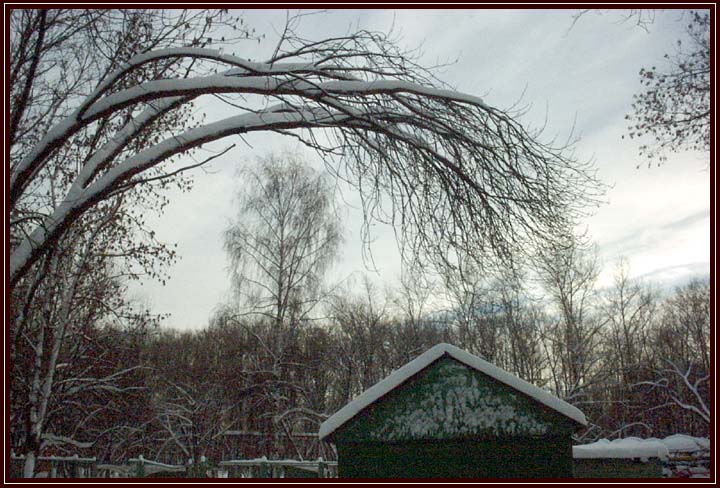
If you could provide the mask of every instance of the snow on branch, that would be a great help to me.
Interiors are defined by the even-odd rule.
[[[570,229],[587,206],[596,203],[599,185],[589,166],[577,163],[565,148],[546,144],[520,124],[514,115],[492,107],[477,97],[451,90],[380,34],[365,32],[318,42],[305,41],[286,31],[285,49],[278,48],[272,60],[259,64],[208,49],[174,48],[139,54],[98,84],[97,88],[70,116],[49,131],[20,162],[11,165],[10,207],[22,200],[51,155],[77,132],[124,114],[134,114],[103,147],[86,160],[59,205],[11,251],[11,281],[14,285],[67,228],[92,206],[144,180],[139,175],[174,157],[224,137],[266,130],[292,136],[317,151],[336,175],[354,183],[362,193],[366,218],[398,222],[404,252],[428,255],[447,263],[458,249],[472,250],[477,258],[505,259],[517,252],[523,252]],[[150,123],[173,110],[186,106],[203,95],[262,95],[275,104],[185,130],[133,153],[128,149]],[[209,61],[226,69],[219,74],[172,79],[147,79],[121,89],[121,83],[141,68],[169,58],[182,62]],[[393,208],[387,216],[380,203],[383,194],[391,197]],[[321,129],[330,135],[322,143],[315,133]]]
[[[43,448],[60,445],[70,445],[82,449],[87,449],[93,447],[94,442],[87,442],[79,441],[75,439],[69,437],[57,435],[50,433],[46,433],[42,435],[42,440]]]
[[[709,375],[699,376],[693,381],[691,378],[693,367],[693,362],[689,363],[687,368],[681,368],[676,362],[666,359],[664,360],[669,367],[656,371],[657,378],[655,380],[638,382],[635,386],[648,386],[652,389],[658,388],[662,390],[668,395],[670,402],[661,406],[673,405],[693,413],[700,417],[704,422],[709,423],[711,414],[709,406],[704,399],[700,391],[701,386],[709,381]],[[689,401],[685,398],[689,395],[694,402]]]

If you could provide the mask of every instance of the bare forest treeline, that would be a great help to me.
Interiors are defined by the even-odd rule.
[[[575,437],[578,442],[630,436],[659,437],[675,433],[709,436],[709,282],[695,279],[663,296],[627,277],[627,268],[619,265],[613,287],[600,290],[583,284],[577,272],[556,269],[554,290],[545,283],[545,300],[534,299],[517,280],[480,282],[461,293],[456,283],[426,284],[408,280],[394,290],[374,284],[366,275],[328,297],[323,318],[279,325],[273,319],[257,316],[238,316],[223,308],[216,313],[208,327],[193,331],[180,331],[156,326],[127,328],[108,326],[91,328],[93,350],[84,352],[89,359],[72,364],[89,378],[106,377],[127,370],[111,388],[71,396],[57,403],[62,415],[51,416],[46,429],[67,442],[45,450],[44,454],[85,454],[116,463],[138,455],[176,464],[205,457],[212,462],[233,458],[291,458],[332,457],[330,446],[319,446],[312,437],[323,420],[386,375],[438,342],[451,342],[577,405],[589,418],[589,428]],[[440,311],[429,306],[441,294],[448,306]],[[589,266],[576,258],[575,267]]]

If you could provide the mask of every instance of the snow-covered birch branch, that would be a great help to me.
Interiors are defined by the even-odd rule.
[[[339,168],[363,190],[362,180],[372,181],[372,189],[363,197],[367,219],[384,218],[377,213],[379,194],[390,195],[410,249],[446,263],[455,249],[473,248],[477,257],[501,259],[565,232],[597,195],[598,184],[587,165],[579,164],[562,149],[544,144],[509,114],[490,106],[480,98],[452,90],[400,52],[380,34],[361,32],[346,37],[296,45],[294,51],[280,52],[266,63],[256,63],[208,49],[174,48],[139,54],[101,82],[70,116],[50,130],[20,162],[11,166],[10,197],[11,209],[23,198],[50,155],[83,128],[123,113],[141,111],[86,161],[58,206],[11,250],[11,283],[17,283],[44,252],[50,249],[67,228],[91,207],[132,185],[133,178],[180,154],[225,137],[263,131],[292,135],[320,153],[333,168]],[[154,120],[205,95],[221,94],[242,96],[259,95],[280,102],[260,110],[252,110],[175,134],[134,154],[128,153],[129,144]],[[119,90],[119,83],[142,68],[167,59],[182,61],[210,61],[227,69],[219,74],[173,79],[149,79]],[[314,132],[330,130],[330,143],[319,143]],[[290,33],[287,43],[300,42]]]

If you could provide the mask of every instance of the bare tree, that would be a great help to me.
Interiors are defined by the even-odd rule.
[[[629,121],[628,134],[630,138],[650,136],[654,142],[641,145],[639,149],[640,154],[648,158],[648,166],[657,158],[661,163],[667,159],[667,152],[684,150],[709,151],[711,132],[710,102],[711,86],[710,82],[711,70],[710,45],[710,11],[692,11],[687,22],[687,43],[677,40],[677,53],[664,55],[669,66],[659,69],[655,66],[640,69],[640,78],[645,91],[635,95],[631,113],[625,117]]]
[[[34,279],[12,289],[16,307],[12,310],[10,334],[11,354],[11,376],[15,387],[11,391],[12,426],[17,435],[15,449],[25,455],[25,476],[32,477],[34,470],[34,461],[44,448],[64,444],[78,448],[91,445],[97,440],[90,435],[95,426],[93,422],[102,412],[116,407],[106,394],[131,394],[136,388],[123,380],[139,367],[139,360],[111,362],[112,368],[100,368],[105,356],[114,354],[96,341],[99,330],[107,323],[139,323],[149,326],[154,321],[145,314],[135,312],[124,297],[124,279],[128,272],[115,264],[114,245],[123,241],[117,205],[85,215],[82,223],[64,236],[51,253],[43,257],[42,265]],[[88,418],[76,418],[71,412],[85,412]],[[123,342],[117,342],[116,347],[120,350]]]
[[[298,361],[302,354],[302,336],[311,314],[322,298],[325,273],[336,258],[342,238],[340,221],[334,205],[334,191],[326,175],[312,168],[296,154],[285,153],[280,155],[271,154],[257,161],[256,165],[243,171],[243,185],[238,193],[239,205],[237,216],[225,233],[225,246],[232,264],[232,279],[235,303],[229,306],[237,323],[256,322],[253,332],[261,349],[255,368],[259,371],[266,371],[271,377],[267,394],[266,414],[270,416],[264,425],[272,437],[282,429],[286,435],[291,427],[288,422],[298,420],[297,407],[302,404],[307,392],[303,391],[304,366]]]
[[[633,384],[639,368],[646,364],[648,356],[648,335],[654,319],[656,306],[655,298],[651,290],[640,283],[629,278],[629,269],[627,261],[622,260],[618,263],[614,279],[614,285],[609,291],[604,307],[608,322],[612,361],[620,377],[620,382],[629,385]]]
[[[169,463],[183,463],[189,459],[198,460],[204,456],[214,463],[232,456],[285,458],[289,456],[302,458],[318,446],[299,433],[314,432],[327,416],[324,412],[334,371],[331,366],[334,350],[328,329],[310,325],[302,329],[295,338],[298,346],[286,351],[283,364],[277,364],[277,355],[270,347],[274,332],[272,324],[244,317],[240,321],[233,311],[221,310],[213,317],[212,324],[208,329],[196,332],[165,331],[153,339],[146,348],[147,366],[152,368],[147,382],[152,394],[153,423],[149,426],[144,453]],[[250,438],[249,444],[238,440],[245,436]]]
[[[593,314],[596,281],[598,273],[595,253],[574,239],[570,239],[566,245],[554,249],[539,256],[537,263],[540,280],[551,299],[557,315],[556,321],[545,332],[545,346],[547,350],[556,393],[560,397],[575,403],[580,402],[586,394],[585,390],[595,379],[596,366],[600,357],[598,348],[602,324]]]
[[[708,435],[711,416],[711,403],[710,382],[711,374],[710,351],[710,287],[707,281],[694,280],[679,289],[663,304],[661,325],[653,332],[652,354],[650,377],[644,381],[638,382],[635,386],[646,394],[659,393],[656,405],[650,406],[650,411],[671,412],[674,426],[701,435]]]
[[[326,271],[336,258],[342,238],[341,226],[334,204],[334,193],[327,177],[313,169],[298,156],[287,153],[282,155],[270,155],[258,161],[255,167],[242,172],[244,183],[239,192],[239,207],[237,216],[225,233],[225,247],[232,264],[232,282],[240,310],[266,317],[274,324],[279,333],[282,326],[297,326],[318,303]]]
[[[63,449],[94,444],[113,429],[102,412],[118,408],[111,394],[132,396],[137,386],[127,382],[139,362],[105,362],[104,357],[115,355],[97,341],[104,323],[153,322],[146,316],[132,312],[125,297],[125,281],[147,274],[162,278],[162,266],[173,259],[174,252],[155,240],[153,231],[145,227],[142,213],[150,207],[161,209],[165,203],[160,195],[170,179],[161,184],[139,187],[122,195],[110,195],[87,211],[77,214],[21,279],[13,281],[11,292],[10,324],[13,388],[11,396],[16,451],[25,454],[25,476],[33,476],[34,461],[44,448]],[[74,111],[74,106],[91,93],[98,82],[130,58],[147,49],[189,43],[199,46],[206,44],[213,20],[223,23],[220,11],[203,11],[174,13],[144,10],[15,9],[10,12],[10,94],[9,143],[11,172],[51,130]],[[59,206],[84,164],[110,142],[132,113],[120,110],[112,116],[99,118],[92,124],[86,125],[52,148],[9,210],[10,246],[13,250]],[[182,126],[189,114],[186,108],[146,126],[142,134],[127,143],[125,150],[134,152],[150,145],[162,132]],[[167,62],[152,67],[154,77],[179,73],[177,63]],[[116,415],[117,429],[123,429],[123,415]],[[189,180],[176,178],[174,182],[185,188]],[[131,76],[120,87],[134,84]],[[100,366],[111,363],[114,369]],[[116,342],[118,352],[123,341]]]
[[[194,164],[160,170],[161,163],[209,142],[229,136],[267,130],[295,137],[317,150],[340,175],[355,183],[362,192],[368,217],[388,217],[378,205],[382,194],[389,195],[394,205],[389,214],[404,232],[407,250],[432,250],[431,257],[445,262],[453,248],[474,248],[478,256],[497,258],[524,251],[566,229],[592,199],[596,183],[587,166],[579,164],[564,150],[541,142],[510,114],[492,107],[479,98],[452,91],[381,34],[363,31],[322,41],[305,40],[294,33],[292,20],[270,58],[258,63],[209,49],[186,47],[152,50],[134,56],[113,71],[98,76],[94,92],[70,101],[73,109],[11,161],[9,208],[12,213],[29,194],[54,155],[81,134],[101,126],[109,136],[105,144],[75,163],[78,169],[71,177],[66,191],[41,219],[28,227],[12,241],[10,275],[13,286],[46,253],[77,218],[99,202],[131,188],[170,176]],[[184,108],[199,96],[234,94],[238,115],[172,134],[139,148],[133,144],[147,132],[147,126]],[[204,76],[200,68],[209,66],[222,71]],[[320,129],[328,131],[328,143],[317,137]],[[110,128],[101,123],[109,119],[122,122]],[[250,95],[261,95],[260,105],[253,105]],[[174,70],[161,70],[171,62]]]
[[[144,51],[184,44],[204,46],[213,24],[225,24],[219,11],[171,12],[146,10],[90,10],[68,9],[39,10],[17,9],[10,12],[10,170],[17,182],[9,209],[10,241],[14,254],[34,229],[43,228],[57,209],[63,206],[75,181],[89,176],[93,178],[106,171],[113,158],[125,158],[127,154],[140,151],[158,141],[162,134],[185,127],[192,118],[189,107],[144,117],[134,133],[122,129],[133,117],[132,109],[123,109],[97,117],[92,123],[78,124],[59,139],[52,137],[53,131],[75,117],[76,108],[112,73],[126,61]],[[130,87],[144,77],[184,76],[188,68],[173,60],[166,60],[152,66],[139,67],[137,71],[117,81],[114,90]],[[190,180],[175,177],[136,189],[127,201],[152,199],[155,207],[163,208],[160,193],[170,182],[186,188]],[[23,161],[34,159],[34,149],[46,148],[37,165],[22,176]],[[64,223],[64,233],[69,230],[93,204],[78,212]],[[142,215],[127,206],[122,209],[142,228]],[[57,232],[45,251],[57,244],[62,232]],[[115,195],[109,194],[96,201],[113,199]],[[93,174],[81,176],[82,167]]]
[[[544,314],[527,292],[521,278],[522,273],[517,264],[510,268],[490,274],[483,274],[470,263],[464,262],[456,269],[444,275],[450,306],[449,315],[455,323],[455,336],[460,346],[537,385],[542,385],[548,381],[545,377],[546,361],[542,347],[542,329],[545,319]]]
[[[710,282],[696,277],[685,285],[677,288],[675,292],[665,304],[663,312],[663,322],[665,327],[670,329],[675,336],[676,341],[674,345],[678,348],[678,354],[688,357],[695,357],[705,371],[709,371],[711,367],[710,330],[711,325],[710,302]],[[672,345],[666,343],[666,347]]]
[[[502,325],[499,316],[501,312],[500,305],[497,295],[492,288],[491,279],[481,274],[481,271],[470,263],[464,263],[456,269],[445,273],[445,282],[450,304],[450,315],[455,323],[455,333],[459,345],[472,353],[477,354],[491,362],[496,362],[500,357]]]
[[[112,463],[122,463],[129,457],[140,454],[146,438],[146,426],[152,419],[150,401],[152,393],[146,386],[147,369],[144,365],[141,356],[142,346],[150,330],[156,325],[154,320],[146,315],[121,320],[108,320],[85,329],[85,340],[79,346],[75,338],[73,353],[63,355],[56,371],[51,404],[46,419],[44,439],[52,440],[45,443],[44,449],[47,454],[78,455],[102,459]],[[90,447],[82,448],[83,443]]]
[[[234,345],[230,340],[227,345],[220,343],[214,330],[180,333],[173,330],[165,330],[148,341],[143,349],[146,366],[149,370],[147,384],[152,392],[150,403],[152,411],[152,421],[143,454],[172,463],[185,464],[189,459],[197,463],[204,456],[218,462],[216,448],[225,432],[240,422],[236,401],[249,395],[242,375],[237,372],[235,364],[227,364]]]
[[[671,14],[678,15],[678,22],[685,24],[686,40],[677,40],[676,53],[664,55],[664,67],[659,63],[649,68],[641,68],[639,74],[643,91],[633,96],[632,111],[624,117],[629,122],[627,135],[632,139],[649,137],[653,141],[640,145],[639,155],[646,157],[648,166],[666,161],[668,152],[691,150],[708,152],[710,148],[711,115],[710,98],[711,89],[710,78],[711,73],[710,42],[710,10],[686,10],[678,12],[670,9]],[[632,23],[648,32],[663,9],[624,9],[620,11],[620,21]],[[617,10],[585,9],[574,14],[571,29],[591,11],[600,14],[617,13]]]
[[[400,355],[400,364],[411,360],[438,341],[428,344],[428,329],[434,327],[431,315],[436,304],[435,298],[438,293],[438,285],[431,273],[421,267],[420,262],[406,263],[401,272],[400,283],[389,292],[394,309],[392,316],[397,323],[398,335],[402,338],[392,344]]]
[[[544,386],[548,381],[546,372],[547,360],[542,349],[542,341],[543,327],[547,320],[545,312],[532,299],[517,275],[513,273],[508,273],[497,281],[495,292],[498,296],[498,304],[500,308],[500,317],[503,327],[503,354],[504,358],[501,363],[504,368],[515,373],[520,377],[539,386]]]
[[[607,292],[603,305],[603,314],[607,320],[606,331],[606,355],[603,368],[607,373],[605,393],[607,419],[605,427],[620,435],[632,435],[634,429],[638,435],[652,433],[652,427],[643,416],[647,403],[647,397],[634,386],[644,378],[651,359],[650,334],[657,317],[657,302],[655,294],[648,286],[637,280],[629,279],[629,263],[621,258],[616,267],[613,285]]]
[[[390,359],[391,338],[389,324],[388,298],[382,295],[368,276],[364,275],[349,283],[329,301],[329,313],[333,326],[333,335],[336,353],[332,358],[335,385],[330,406],[338,410],[360,393],[371,386],[391,372],[393,366]]]
[[[621,22],[629,22],[642,29],[648,32],[651,26],[655,23],[656,17],[658,12],[662,11],[662,9],[622,9],[620,14]],[[617,10],[601,9],[582,9],[572,15],[572,23],[569,30],[573,29],[580,20],[591,12],[600,15],[617,12]]]

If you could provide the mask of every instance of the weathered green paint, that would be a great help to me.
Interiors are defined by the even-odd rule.
[[[646,462],[633,459],[574,459],[574,478],[581,478],[662,478],[662,462],[658,459],[651,459]]]
[[[329,440],[336,443],[466,438],[481,438],[555,436],[569,435],[574,427],[572,421],[527,396],[500,382],[449,357],[443,357],[357,415],[331,435]]]
[[[338,452],[338,473],[340,477],[384,478],[568,478],[573,476],[571,434],[576,425],[572,420],[507,385],[448,356],[439,359],[359,413],[325,439],[336,444]]]
[[[518,478],[524,479],[553,478],[572,478],[572,454],[570,438],[550,437],[541,439],[516,437],[511,439],[481,440],[443,440],[407,441],[396,443],[364,443],[338,444],[338,475],[342,478]]]

